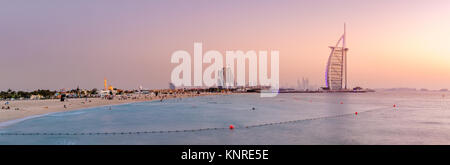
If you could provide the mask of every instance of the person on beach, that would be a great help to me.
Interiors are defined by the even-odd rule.
[[[66,95],[64,94],[62,94],[60,100],[62,102],[66,101],[65,100]]]

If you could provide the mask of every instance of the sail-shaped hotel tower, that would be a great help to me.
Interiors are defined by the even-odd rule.
[[[331,50],[331,52],[327,63],[325,76],[326,88],[330,90],[340,90],[347,89],[347,53],[348,49],[345,44],[346,39],[345,24],[344,25],[344,32],[340,39],[338,41],[335,46],[330,46]]]

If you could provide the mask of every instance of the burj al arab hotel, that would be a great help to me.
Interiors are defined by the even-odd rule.
[[[326,68],[325,75],[326,89],[331,90],[342,90],[347,89],[347,54],[348,48],[346,48],[346,40],[345,23],[344,25],[344,32],[343,34],[338,41],[335,46],[330,46],[331,50],[331,52],[329,56]]]

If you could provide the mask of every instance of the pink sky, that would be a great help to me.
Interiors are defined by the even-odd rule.
[[[49,89],[74,88],[78,85],[82,88],[101,88],[105,77],[115,86],[121,88],[136,88],[141,85],[147,88],[167,88],[171,71],[176,65],[170,63],[170,55],[177,50],[185,50],[192,53],[194,42],[203,42],[204,51],[217,50],[224,54],[226,50],[271,50],[275,49],[280,51],[280,84],[295,85],[298,78],[308,77],[311,85],[324,86],[324,71],[329,52],[328,46],[334,45],[343,30],[343,23],[347,22],[347,31],[349,87],[359,86],[373,88],[407,87],[437,89],[450,87],[450,1],[445,0],[417,1],[406,0],[400,1],[384,0],[362,1],[355,0],[279,1],[244,0],[218,1],[201,0],[191,1],[176,0],[160,1],[60,1],[54,0],[37,2],[23,1],[0,1],[0,90],[11,89],[29,89],[44,88]]]

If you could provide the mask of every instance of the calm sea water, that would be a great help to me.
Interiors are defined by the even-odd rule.
[[[16,135],[0,135],[0,144],[47,144],[66,145],[89,144],[450,144],[450,93],[436,92],[378,92],[374,93],[348,94],[341,93],[327,94],[323,93],[309,94],[281,94],[273,98],[260,98],[258,94],[243,94],[220,96],[205,96],[201,97],[167,100],[163,102],[155,101],[112,106],[111,110],[107,107],[100,107],[68,112],[55,113],[25,120],[0,128],[0,133],[20,133]],[[39,133],[39,135],[20,135],[22,133]],[[233,130],[227,129],[231,125],[235,126]]]

